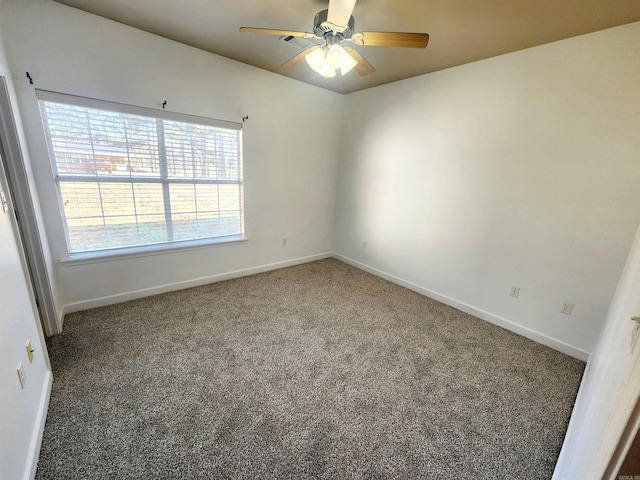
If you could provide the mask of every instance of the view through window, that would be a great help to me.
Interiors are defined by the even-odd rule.
[[[51,158],[53,163],[70,254],[207,239],[237,240],[243,236],[243,209],[241,133],[239,124],[176,114],[39,91],[40,107]]]

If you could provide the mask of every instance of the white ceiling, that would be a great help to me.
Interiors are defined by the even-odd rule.
[[[419,49],[363,46],[356,48],[377,70],[372,74],[360,77],[354,70],[345,76],[326,80],[311,70],[304,61],[291,68],[283,68],[281,64],[301,51],[299,47],[283,42],[276,36],[238,32],[241,26],[259,27],[312,32],[314,15],[328,6],[327,0],[55,0],[60,3],[74,7],[180,42],[302,81],[338,92],[347,93],[525,48],[640,20],[640,0],[358,0],[353,13],[356,31],[401,31],[430,33],[428,49]]]

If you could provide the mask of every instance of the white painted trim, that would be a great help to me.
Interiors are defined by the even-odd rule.
[[[39,101],[49,101],[53,103],[59,103],[123,113],[151,118],[159,118],[167,120],[174,121],[207,125],[212,127],[229,129],[238,131],[242,130],[242,123],[226,120],[215,119],[176,112],[164,109],[151,108],[114,102],[100,99],[83,97],[66,93],[49,91],[36,88],[35,92]]]
[[[509,320],[421,286],[337,253],[324,253],[260,266],[179,282],[158,286],[66,304],[62,306],[62,316],[60,323],[60,328],[65,314],[127,301],[177,290],[189,288],[292,266],[332,257],[421,294],[523,336],[578,359],[588,361],[589,354],[571,345]]]
[[[32,197],[21,143],[17,128],[9,86],[5,76],[0,74],[0,135],[4,140],[0,145],[0,150],[4,150],[5,167],[8,173],[8,181],[15,202],[14,206],[20,214],[20,226],[17,230],[17,234],[23,243],[21,246],[24,251],[22,262],[28,262],[28,269],[35,288],[39,303],[46,335],[50,336],[61,332],[55,330],[55,323],[59,312],[53,295],[51,279],[47,268],[44,251],[44,244],[37,219],[35,202]],[[15,226],[15,219],[11,219]]]
[[[64,322],[65,310],[65,306],[63,305],[59,310],[58,315],[56,319],[57,330],[57,334],[63,333],[62,332]]]
[[[242,235],[234,235],[232,236],[220,237],[178,242],[170,242],[159,244],[105,250],[93,252],[85,252],[78,254],[72,254],[60,260],[60,263],[64,266],[71,266],[106,262],[129,258],[150,256],[157,255],[164,255],[168,253],[208,248],[229,246],[248,243],[249,239]]]
[[[635,361],[630,374],[622,389],[617,403],[607,423],[601,438],[599,446],[591,460],[590,466],[588,471],[593,480],[613,480],[617,477],[617,473],[621,466],[638,431],[640,418],[634,420],[631,416],[634,410],[637,401],[640,396],[640,354],[636,353]],[[627,424],[633,421],[632,427],[635,432],[626,439],[620,456],[616,459],[616,463],[609,476],[605,476],[609,464],[621,440]]]
[[[45,377],[45,382],[41,397],[31,441],[27,463],[27,468],[24,474],[24,480],[32,480],[35,478],[39,456],[43,435],[47,415],[53,380],[52,372],[47,369]]]
[[[576,347],[556,339],[507,319],[490,313],[481,309],[447,296],[421,286],[355,260],[334,252],[333,257],[362,270],[409,289],[457,309],[501,327],[573,357],[586,362],[590,354],[583,351]]]
[[[66,304],[62,308],[63,316],[67,314],[79,311],[118,303],[177,290],[185,289],[217,282],[251,275],[332,257],[332,253],[328,252],[300,258],[233,271],[185,281],[178,282],[117,294]]]

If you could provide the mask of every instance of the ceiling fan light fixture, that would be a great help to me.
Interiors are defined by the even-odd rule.
[[[325,47],[317,48],[308,53],[305,58],[310,67],[316,72],[325,78],[330,78],[334,77],[336,73],[334,68],[327,62],[327,53],[328,49],[325,45]]]
[[[336,70],[340,70],[340,75],[345,75],[357,65],[357,61],[350,56],[340,44],[335,44],[330,47],[326,46],[316,48],[305,55],[305,59],[311,68],[316,72],[325,78],[333,78],[336,74]]]
[[[355,21],[352,13],[357,0],[328,0],[329,8],[319,12],[314,19],[313,33],[308,32],[250,27],[241,27],[239,31],[276,35],[288,42],[299,38],[324,41],[323,45],[312,43],[300,46],[304,49],[281,65],[283,67],[293,67],[301,62],[304,57],[310,67],[317,73],[326,78],[334,77],[338,69],[341,76],[347,75],[353,68],[361,76],[375,72],[375,68],[352,46],[342,47],[341,42],[348,41],[356,45],[369,46],[420,48],[426,48],[429,40],[429,35],[425,33],[395,32],[381,31],[355,32]]]

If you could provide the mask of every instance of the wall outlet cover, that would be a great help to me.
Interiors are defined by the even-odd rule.
[[[519,296],[520,291],[520,287],[512,286],[510,290],[510,296],[515,297],[513,298],[518,298]]]

